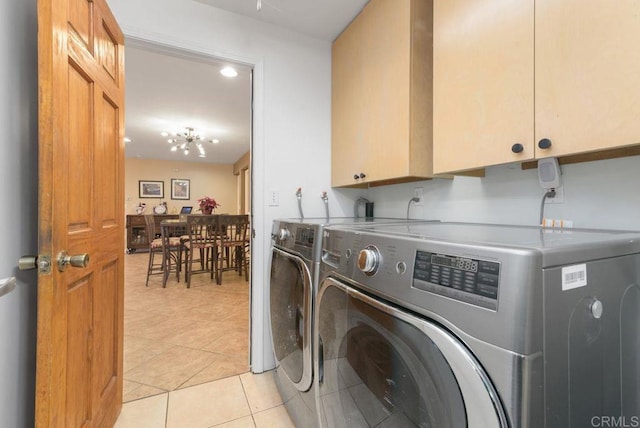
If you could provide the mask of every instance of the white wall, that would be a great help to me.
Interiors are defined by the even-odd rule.
[[[10,427],[22,427],[34,425],[36,315],[36,272],[17,272],[16,265],[20,255],[37,253],[37,80],[36,1],[0,0],[0,111],[0,125],[4,134],[0,146],[0,235],[2,239],[0,250],[0,278],[15,276],[19,279],[17,288],[12,292],[0,298],[0,425]]]
[[[268,326],[268,267],[271,224],[274,218],[298,216],[295,188],[303,187],[303,208],[306,217],[324,217],[324,206],[319,194],[324,190],[328,191],[331,216],[351,215],[355,198],[364,196],[375,202],[375,216],[405,217],[408,199],[416,185],[424,187],[425,206],[411,208],[411,216],[415,218],[524,224],[537,224],[542,191],[537,183],[536,170],[523,171],[507,166],[488,168],[486,178],[456,178],[452,180],[435,180],[363,190],[331,190],[330,182],[330,43],[310,38],[195,2],[180,0],[110,0],[110,5],[127,36],[255,65],[254,85],[253,208],[256,237],[254,244],[252,306],[254,318],[252,322],[252,360],[254,372],[270,368],[273,364]],[[548,206],[547,217],[570,219],[578,226],[640,229],[640,197],[635,189],[640,173],[638,157],[564,166],[565,203]],[[266,195],[271,188],[280,192],[280,207],[268,207]]]
[[[406,217],[408,200],[413,196],[415,187],[424,187],[424,206],[411,206],[410,218],[532,225],[538,224],[541,198],[544,193],[537,181],[537,169],[523,171],[515,165],[487,168],[485,178],[457,177],[452,180],[438,179],[427,181],[375,188],[364,191],[338,191],[350,196],[363,196],[374,202],[375,215],[385,217]],[[640,230],[640,156],[561,166],[564,196],[564,204],[546,204],[545,218],[572,220],[575,227],[623,229]]]
[[[320,193],[324,190],[330,191],[330,43],[311,38],[192,1],[178,0],[109,0],[110,5],[126,36],[238,61],[254,65],[254,134],[252,158],[253,162],[253,207],[255,234],[252,261],[252,366],[257,373],[273,366],[268,320],[268,268],[271,225],[274,218],[297,216],[296,187],[303,187],[306,215],[324,215]],[[280,207],[267,207],[266,194],[269,189],[277,189],[280,193]],[[334,212],[341,211],[336,202]]]

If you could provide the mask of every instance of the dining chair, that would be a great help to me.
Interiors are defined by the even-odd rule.
[[[234,270],[240,275],[244,273],[246,281],[248,281],[248,260],[246,250],[249,243],[249,215],[220,215],[218,224],[219,236],[217,240],[218,254],[218,266],[216,270],[216,279],[218,284],[222,284],[222,272],[230,270]]]
[[[179,238],[168,237],[166,244],[168,247],[163,246],[163,238],[160,233],[156,230],[156,225],[154,215],[144,215],[147,239],[149,244],[149,255],[147,275],[145,285],[148,286],[150,275],[165,275],[166,271],[175,270],[179,282],[179,276],[180,268],[176,262],[174,269],[171,268],[171,263],[167,263],[165,251],[169,252],[178,250],[179,246]],[[160,262],[155,260],[156,255],[160,255],[161,258]],[[166,287],[166,283],[163,279],[163,287]]]
[[[216,269],[217,256],[216,243],[216,239],[218,228],[218,215],[187,215],[187,231],[188,239],[184,240],[182,246],[184,250],[184,266],[187,288],[190,288],[190,284],[192,275],[202,273],[209,273],[212,280]],[[199,268],[194,270],[194,263],[199,263]]]

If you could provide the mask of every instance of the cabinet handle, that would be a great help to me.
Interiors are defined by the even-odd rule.
[[[513,153],[519,153],[523,152],[524,148],[522,144],[518,143],[517,143],[513,145],[511,149]]]
[[[546,138],[542,139],[538,142],[538,147],[541,149],[548,149],[551,147],[552,143],[550,139]]]
[[[357,180],[361,177],[357,174],[354,174],[353,178],[356,180]]]
[[[362,179],[366,178],[366,174],[362,173],[360,173],[359,176],[360,179]]]

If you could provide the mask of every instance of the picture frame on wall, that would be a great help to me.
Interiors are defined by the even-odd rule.
[[[139,180],[139,198],[164,198],[164,181],[159,181]]]
[[[171,178],[171,199],[176,200],[190,200],[190,179],[183,179]]]

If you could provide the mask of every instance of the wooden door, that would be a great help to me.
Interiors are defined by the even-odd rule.
[[[534,0],[481,1],[477,0],[434,1],[434,106],[433,133],[434,155],[434,173],[441,173],[467,170],[492,165],[530,159],[534,156],[533,138],[534,104]],[[524,150],[518,154],[512,151],[513,144],[521,144]]]
[[[536,142],[544,138],[550,139],[553,145],[547,150],[536,149],[536,157],[558,156],[618,147],[640,143],[640,121],[637,116],[640,109],[640,50],[637,45],[640,38],[640,3],[636,0],[617,0],[613,2],[586,2],[578,0],[536,0],[536,65],[535,73],[536,121]]]
[[[363,51],[364,61],[362,83],[364,87],[363,94],[365,98],[364,107],[367,150],[371,153],[367,165],[367,181],[376,181],[399,177],[408,176],[410,135],[409,128],[410,87],[411,33],[411,0],[377,0],[369,2],[362,13],[365,20],[363,42],[359,49]]]
[[[122,396],[122,380],[124,213],[123,201],[124,149],[124,36],[104,0],[38,0],[39,114],[39,263],[51,256],[51,273],[38,273],[38,325],[36,391],[36,427],[77,427],[112,426],[121,408]],[[85,268],[69,267],[61,273],[56,258],[64,251],[71,255],[87,253],[91,259]]]
[[[362,79],[363,67],[363,55],[361,47],[363,40],[363,18],[360,14],[341,35],[335,40],[332,49],[332,186],[340,186],[351,185],[367,180],[354,180],[354,174],[366,173],[367,145],[363,112],[365,108]]]

